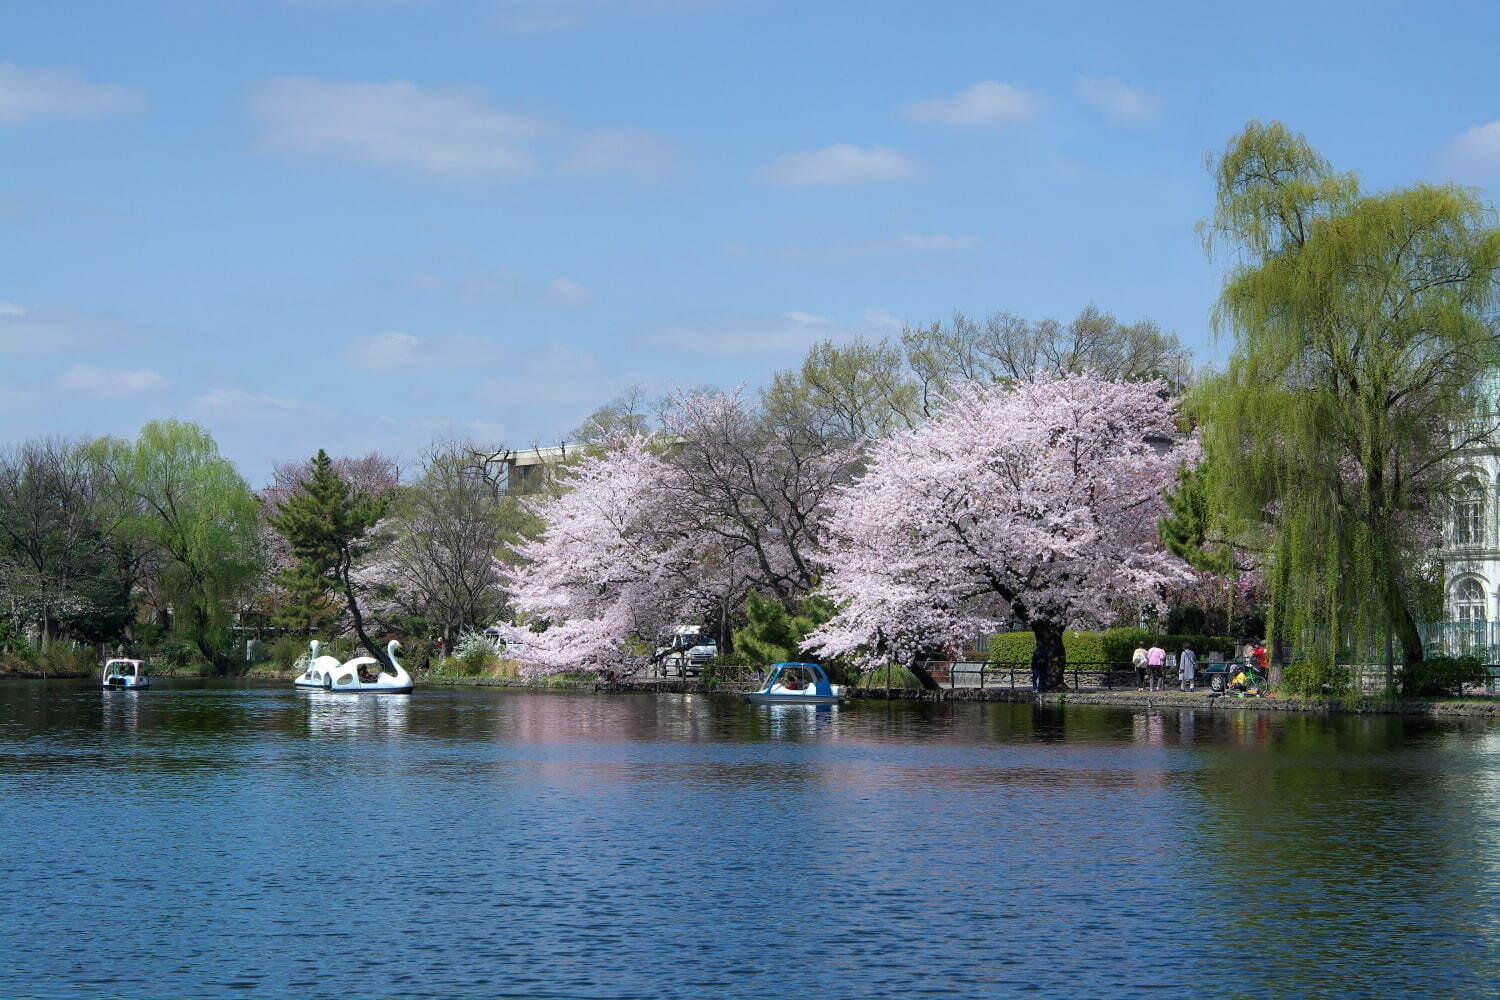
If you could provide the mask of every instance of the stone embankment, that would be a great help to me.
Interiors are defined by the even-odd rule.
[[[1326,714],[1387,714],[1437,717],[1456,716],[1479,716],[1500,717],[1500,698],[1433,700],[1371,698],[1319,699],[1288,697],[1236,697],[1204,691],[1187,692],[1099,691],[1033,693],[1028,689],[986,689],[960,688],[935,690],[853,689],[850,697],[860,699],[949,702],[1002,702],[1137,708],[1152,710],[1190,709],[1216,711],[1254,711]]]

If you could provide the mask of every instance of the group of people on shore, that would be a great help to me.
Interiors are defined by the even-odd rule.
[[[1157,643],[1148,648],[1143,645],[1137,647],[1132,655],[1132,665],[1136,673],[1139,690],[1163,690],[1165,682],[1165,672],[1170,662],[1176,668],[1180,691],[1193,691],[1197,669],[1197,655],[1190,644],[1185,644],[1177,654],[1169,654]]]
[[[1184,643],[1180,651],[1170,654],[1159,644],[1137,646],[1132,655],[1131,662],[1137,678],[1138,690],[1164,690],[1168,671],[1175,672],[1181,692],[1195,690],[1199,656],[1190,643]],[[1032,689],[1039,693],[1045,692],[1047,653],[1039,647],[1034,650],[1031,661]],[[1264,643],[1255,643],[1246,658],[1264,675],[1268,657]],[[1247,679],[1244,670],[1232,682],[1238,686]]]
[[[1185,644],[1177,654],[1169,654],[1157,643],[1148,648],[1143,645],[1137,647],[1132,655],[1132,665],[1136,672],[1139,690],[1163,690],[1165,682],[1164,674],[1170,669],[1175,670],[1181,692],[1194,690],[1198,663],[1197,655],[1190,644]],[[1269,656],[1263,643],[1252,644],[1245,658],[1264,676]],[[1250,683],[1243,669],[1232,681],[1233,686],[1246,687]]]

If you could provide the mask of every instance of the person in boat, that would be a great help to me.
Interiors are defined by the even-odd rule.
[[[371,672],[368,665],[364,664],[360,664],[357,669],[359,678],[362,683],[372,683],[377,677]]]

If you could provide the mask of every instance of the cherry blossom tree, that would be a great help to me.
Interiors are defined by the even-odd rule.
[[[537,673],[584,667],[629,672],[648,662],[659,630],[709,617],[718,621],[721,645],[727,643],[730,621],[752,587],[795,612],[818,581],[819,538],[835,487],[853,479],[857,449],[747,403],[739,392],[683,392],[670,397],[661,415],[662,430],[654,436],[626,435],[565,469],[562,497],[532,501],[532,511],[546,526],[543,536],[517,550],[525,565],[512,576],[512,603],[526,617],[551,623],[543,634],[517,634],[526,668]]]
[[[1063,629],[1101,623],[1117,601],[1154,601],[1164,585],[1186,579],[1186,566],[1157,543],[1156,524],[1166,511],[1162,494],[1196,446],[1178,441],[1172,405],[1162,399],[1160,382],[1115,383],[1088,373],[1005,385],[960,384],[923,427],[882,440],[871,449],[868,472],[836,498],[824,545],[824,592],[841,605],[839,615],[813,633],[807,646],[827,656],[851,654],[872,662],[913,661],[923,649],[945,645],[1008,621],[1030,627],[1048,658],[1049,685],[1060,685],[1065,664]]]
[[[568,467],[563,495],[532,501],[532,510],[546,526],[540,536],[516,548],[523,562],[510,576],[512,602],[522,617],[522,625],[503,629],[526,673],[536,675],[592,668],[608,674],[630,674],[648,662],[658,633],[725,600],[724,588],[736,586],[744,571],[734,551],[715,537],[694,531],[674,507],[675,497],[666,487],[676,473],[659,444],[639,435],[618,441]],[[541,632],[527,626],[546,624]]]
[[[790,611],[814,587],[822,566],[816,561],[822,527],[835,488],[852,480],[859,449],[852,443],[820,433],[804,422],[773,409],[756,409],[746,404],[740,390],[724,393],[704,391],[675,394],[662,416],[663,433],[671,448],[669,462],[675,472],[664,483],[673,513],[694,535],[710,536],[746,561],[749,585],[780,600]]]

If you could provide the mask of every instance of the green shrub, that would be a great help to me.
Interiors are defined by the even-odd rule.
[[[154,648],[146,650],[147,655],[155,662],[174,667],[183,667],[202,664],[204,660],[203,654],[194,642],[179,637],[168,636],[157,643]]]
[[[887,688],[920,690],[923,686],[921,682],[907,667],[898,664],[877,667],[860,675],[858,686],[869,689],[882,689]]]
[[[309,639],[292,636],[281,636],[269,642],[263,647],[267,659],[278,666],[289,668],[295,665],[300,657],[309,652]]]
[[[1280,689],[1287,693],[1305,697],[1341,696],[1347,692],[1350,686],[1350,674],[1348,668],[1338,664],[1326,656],[1314,655],[1293,660],[1285,665]]]
[[[1189,643],[1202,660],[1208,652],[1219,651],[1227,657],[1233,654],[1234,642],[1231,638],[1191,635],[1178,635],[1151,633],[1138,628],[1117,628],[1101,631],[1068,631],[1064,633],[1064,648],[1068,663],[1129,663],[1136,647],[1157,644],[1169,652],[1177,652]],[[988,653],[990,662],[1028,663],[1035,648],[1034,634],[1028,630],[993,635],[990,639]]]
[[[1437,696],[1462,693],[1463,685],[1481,686],[1489,682],[1489,671],[1476,656],[1452,657],[1430,657],[1421,662],[1402,669],[1401,676],[1403,694],[1410,697]]]
[[[99,671],[101,665],[93,647],[89,646],[76,647],[66,641],[50,643],[45,649],[39,650],[23,646],[6,653],[0,663],[0,673],[37,677],[74,677],[89,676]]]

